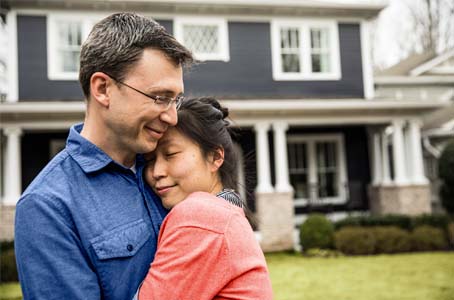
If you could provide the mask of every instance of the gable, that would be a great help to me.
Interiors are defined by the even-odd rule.
[[[454,49],[445,52],[416,67],[410,71],[410,76],[431,75],[454,75]]]

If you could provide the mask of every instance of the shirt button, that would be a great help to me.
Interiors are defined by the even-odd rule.
[[[134,248],[133,245],[129,244],[127,246],[127,250],[131,252],[131,250],[132,252]]]

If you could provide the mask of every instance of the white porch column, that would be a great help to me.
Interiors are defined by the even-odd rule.
[[[288,124],[284,122],[277,122],[273,123],[274,137],[274,152],[276,178],[276,184],[275,186],[276,192],[289,192],[293,191],[293,189],[289,182],[288,157],[287,153],[287,149],[286,132],[288,128]]]
[[[393,122],[393,152],[394,174],[394,183],[397,185],[402,185],[408,183],[406,172],[406,167],[405,148],[403,132],[403,121],[399,120]]]
[[[19,199],[21,192],[21,142],[20,138],[22,134],[22,129],[15,127],[10,128],[5,128],[4,132],[7,138],[6,143],[6,148],[4,160],[4,171],[3,175],[4,181],[4,193],[5,191],[3,204],[8,205],[15,205]]]
[[[270,127],[270,124],[265,122],[258,122],[254,127],[256,134],[256,153],[257,171],[258,171],[256,192],[261,193],[272,193],[274,190],[271,183],[270,171],[269,150],[268,137],[267,133]]]
[[[372,185],[376,186],[380,184],[382,179],[382,164],[381,160],[382,160],[380,140],[380,136],[379,132],[375,129],[368,129],[369,139],[369,151],[371,160],[372,178]]]
[[[381,147],[382,151],[381,152],[382,156],[381,160],[382,166],[382,174],[381,183],[384,185],[388,185],[391,183],[389,163],[388,141],[387,133],[386,132],[386,128],[382,131],[381,138]]]
[[[427,184],[428,181],[424,174],[423,158],[421,141],[420,126],[421,126],[418,120],[410,120],[408,130],[409,140],[410,160],[412,164],[411,183],[416,184]]]

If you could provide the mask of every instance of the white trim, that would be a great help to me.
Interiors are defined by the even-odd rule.
[[[375,80],[375,85],[399,85],[403,84],[408,85],[431,84],[440,85],[448,85],[452,86],[454,83],[454,76],[438,76],[435,75],[431,76],[422,76],[418,77],[404,76],[377,76],[373,79]]]
[[[17,15],[15,10],[11,10],[7,15],[8,45],[8,55],[7,70],[8,76],[7,81],[8,87],[7,102],[18,102],[19,93],[18,88],[18,60],[17,37]]]
[[[277,81],[330,80],[341,80],[340,52],[339,43],[338,22],[333,20],[311,19],[298,20],[282,19],[272,19],[270,24],[271,40],[272,59],[273,79]],[[282,66],[280,42],[280,27],[298,27],[300,36],[300,63],[303,62],[299,73],[286,73],[282,72]],[[314,27],[329,28],[330,58],[330,64],[332,71],[325,73],[312,73],[311,66],[310,29]]]
[[[77,14],[65,12],[49,12],[46,19],[47,41],[47,74],[49,80],[78,80],[79,71],[71,72],[64,72],[59,68],[60,64],[58,62],[59,57],[58,48],[59,43],[57,30],[59,22],[74,21],[80,22],[81,26],[81,35],[82,33],[81,44],[85,40],[95,22],[101,20],[96,17],[100,15],[81,14]],[[78,60],[77,62],[77,68],[78,66]]]
[[[348,195],[346,159],[344,138],[342,133],[335,134],[294,134],[288,135],[287,142],[305,143],[307,145],[308,167],[309,171],[308,176],[308,183],[317,185],[317,167],[315,147],[315,142],[335,142],[337,147],[338,173],[338,183],[337,181],[339,195],[336,197],[319,198],[320,202],[324,204],[341,204],[346,203]],[[293,200],[295,207],[300,207],[308,205],[308,199],[302,198]],[[309,187],[309,193],[312,191]]]
[[[198,53],[194,51],[192,52],[197,60],[206,61],[214,61],[218,60],[226,62],[230,61],[229,48],[229,43],[228,24],[226,18],[212,17],[194,17],[180,17],[175,17],[174,22],[173,34],[177,40],[184,44],[184,37],[183,26],[187,24],[194,25],[213,25],[218,27],[218,41],[219,53]]]
[[[437,65],[450,58],[454,56],[454,49],[453,49],[444,53],[415,68],[410,71],[410,75],[413,76],[418,76],[429,70],[433,68]]]
[[[367,21],[361,21],[360,26],[361,52],[363,75],[363,79],[364,97],[369,100],[374,98],[374,83],[372,62],[371,58],[370,35],[370,23]]]
[[[269,23],[272,19],[276,18],[276,15],[268,14],[261,15],[257,14],[246,15],[236,14],[210,14],[210,17],[217,18],[224,18],[228,21],[235,21],[253,23]],[[17,14],[23,15],[44,16],[50,13],[68,13],[68,10],[56,9],[51,9],[47,10],[41,9],[27,9],[21,8],[16,10]],[[157,20],[158,19],[164,21],[173,21],[177,16],[171,13],[164,13],[160,12],[156,13],[152,10],[147,10],[139,13]],[[93,12],[79,9],[71,9],[71,14],[83,14],[89,16],[97,16],[101,19],[113,13],[119,12],[116,10],[111,10],[97,11]],[[322,20],[326,19],[331,21],[335,20],[340,23],[359,23],[365,18],[357,17],[327,16],[320,16],[319,19]],[[185,13],[179,12],[178,16],[183,17],[193,17],[198,15],[194,13]],[[301,17],[289,16],[285,19],[292,20],[301,20]]]

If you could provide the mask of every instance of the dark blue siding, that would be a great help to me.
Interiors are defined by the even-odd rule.
[[[219,62],[215,61],[203,63],[195,67],[186,77],[186,94],[195,95],[213,95],[223,98],[273,98],[277,99],[284,98],[334,98],[363,97],[363,90],[361,56],[360,34],[359,25],[355,24],[339,24],[342,79],[338,81],[273,81],[272,72],[270,23],[247,23],[229,22],[230,62]]]
[[[18,16],[17,24],[18,40],[18,54],[19,94],[20,101],[26,101],[35,100],[39,101],[48,100],[82,100],[84,96],[78,80],[49,80],[47,76],[47,40],[46,17],[42,16]],[[172,30],[172,22],[159,22],[169,30]]]
[[[272,99],[291,98],[336,98],[363,97],[362,69],[361,64],[360,31],[358,24],[340,24],[339,28],[342,75],[342,79],[338,81],[273,81],[272,74],[270,23],[255,23],[229,22],[229,32],[230,62],[213,61],[202,63],[194,67],[185,76],[186,95],[211,95],[223,98],[239,99],[250,98],[268,98]],[[18,16],[17,24],[18,28],[18,44],[19,100],[83,100],[83,94],[77,80],[66,80],[52,81],[47,78],[46,16]],[[161,22],[171,33],[173,29],[172,21]]]
[[[47,48],[46,17],[42,16],[18,16],[17,24],[18,38],[18,63],[19,85],[19,100],[36,100],[40,101],[45,100],[79,100],[83,99],[83,94],[78,81],[50,81],[47,77]]]

